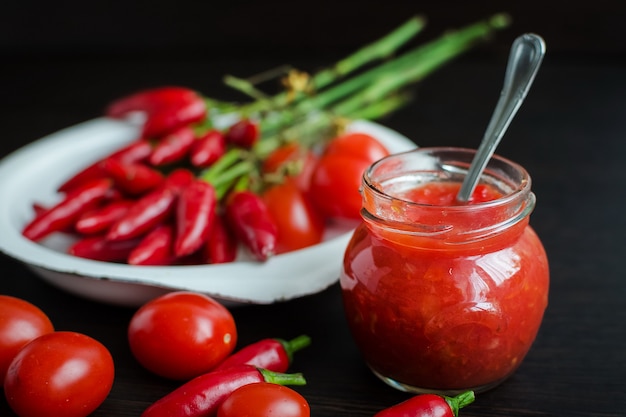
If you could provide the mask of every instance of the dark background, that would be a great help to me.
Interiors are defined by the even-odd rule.
[[[550,303],[538,339],[517,374],[499,388],[481,396],[464,416],[593,416],[608,417],[625,416],[626,279],[624,275],[626,176],[626,2],[601,0],[591,2],[545,1],[389,1],[370,2],[321,0],[315,2],[253,1],[53,1],[24,0],[0,5],[0,110],[2,125],[0,156],[60,129],[100,116],[108,101],[143,87],[177,84],[193,87],[208,95],[226,99],[239,97],[220,82],[225,73],[246,77],[288,62],[308,71],[326,65],[395,28],[414,14],[423,14],[430,20],[418,43],[499,12],[509,12],[514,22],[508,29],[443,68],[415,87],[415,103],[380,121],[422,145],[478,145],[501,87],[508,50],[515,36],[535,31],[546,39],[548,53],[530,93],[497,151],[528,168],[538,200],[531,222],[543,240],[550,259],[552,277]],[[271,335],[288,337],[306,331],[316,342],[297,364],[312,382],[304,389],[316,416],[372,416],[375,411],[406,397],[378,383],[364,367],[346,331],[335,286],[322,294],[272,306],[253,306],[234,310],[244,342]],[[0,255],[3,270],[0,291],[31,300],[48,312],[59,327],[90,333],[106,343],[118,360],[118,377],[111,395],[96,416],[135,416],[169,386],[143,373],[131,358],[124,341],[124,327],[133,311],[89,302],[49,286],[12,260]],[[0,416],[10,412],[0,400]]]
[[[572,68],[603,65],[610,67],[620,66],[626,62],[626,2],[602,0],[592,2],[546,1],[505,2],[499,1],[343,1],[321,0],[314,2],[280,1],[123,1],[117,0],[90,2],[67,0],[51,2],[23,0],[19,2],[4,2],[0,9],[0,54],[4,75],[0,81],[3,98],[0,102],[4,122],[14,129],[29,123],[31,128],[24,136],[3,138],[14,148],[59,129],[100,115],[107,102],[135,89],[166,84],[183,84],[222,99],[241,98],[222,86],[221,76],[228,73],[246,77],[282,64],[292,64],[310,71],[329,63],[378,38],[416,14],[426,16],[429,24],[415,42],[424,42],[445,32],[502,11],[511,15],[513,24],[489,43],[481,45],[459,60],[499,65],[502,73],[508,50],[514,38],[525,32],[536,32],[545,38],[548,49],[548,64],[575,63]],[[452,81],[459,84],[445,92],[451,116],[470,117],[472,134],[480,136],[489,115],[466,115],[467,108],[454,106],[461,100],[471,100],[474,93],[497,95],[501,82],[500,73],[486,80],[494,90],[474,92],[475,79],[455,66]],[[562,92],[576,100],[586,81],[581,79]],[[409,127],[393,126],[406,134],[413,134]],[[475,76],[486,77],[478,68]],[[428,135],[439,135],[436,129]]]
[[[24,0],[4,3],[0,17],[0,46],[4,53],[91,55],[164,55],[210,58],[217,55],[246,58],[250,55],[292,56],[323,55],[356,47],[389,30],[411,15],[423,14],[429,17],[432,33],[464,24],[499,11],[509,12],[515,20],[513,32],[536,31],[545,37],[553,54],[569,54],[588,53],[618,56],[623,54],[625,46],[623,40],[626,6],[620,1],[600,0],[589,2],[572,2],[564,0],[492,1],[340,1],[319,0],[314,2],[282,1],[250,1],[232,0],[223,2],[192,0],[166,1],[121,1],[117,0],[88,2],[69,0],[51,2]],[[508,43],[505,38],[498,41],[498,49],[506,48]]]
[[[592,66],[621,67],[626,61],[626,2],[602,0],[591,2],[547,1],[534,0],[522,2],[483,1],[343,1],[321,0],[314,2],[280,1],[123,1],[117,0],[90,2],[67,0],[51,2],[24,0],[19,2],[4,2],[0,9],[0,54],[4,75],[0,80],[0,110],[7,128],[18,130],[27,123],[30,129],[22,135],[3,138],[13,149],[56,130],[99,116],[109,101],[136,89],[166,84],[179,84],[193,87],[210,96],[226,99],[242,98],[222,85],[221,76],[228,73],[246,77],[282,64],[291,64],[310,71],[326,65],[395,28],[411,16],[419,14],[427,17],[429,24],[415,42],[424,42],[445,32],[501,12],[509,13],[513,24],[488,43],[479,46],[458,60],[479,65],[495,65],[498,72],[488,77],[479,66],[461,71],[459,66],[446,68],[432,76],[447,78],[453,87],[433,94],[444,94],[450,116],[467,119],[468,135],[481,136],[489,114],[471,114],[461,101],[471,101],[476,94],[497,96],[508,50],[515,37],[526,32],[536,32],[546,39],[548,51],[545,66],[571,64],[566,71]],[[579,79],[560,93],[584,105],[580,93],[585,91],[585,79]],[[446,140],[445,124],[422,132],[435,141]],[[491,89],[473,91],[474,77],[480,77]],[[416,89],[418,96],[428,95],[436,80]],[[411,136],[418,134],[412,126],[394,125],[401,132]],[[443,111],[426,107],[424,111]]]

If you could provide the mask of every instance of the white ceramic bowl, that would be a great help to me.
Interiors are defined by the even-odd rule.
[[[136,138],[138,134],[138,127],[130,123],[100,117],[63,130],[45,137],[14,152],[0,161],[0,251],[24,263],[43,279],[58,287],[80,296],[106,303],[129,306],[138,306],[155,297],[169,291],[188,290],[205,293],[226,304],[236,305],[242,303],[267,304],[309,295],[323,290],[337,281],[345,247],[355,224],[336,224],[328,228],[323,242],[317,245],[289,253],[278,255],[263,263],[242,259],[229,264],[214,265],[142,267],[88,260],[66,254],[65,250],[71,242],[71,238],[58,232],[38,244],[23,237],[21,231],[33,215],[32,206],[34,202],[50,205],[58,200],[57,187],[74,172]],[[349,130],[371,133],[381,140],[393,153],[415,148],[415,144],[396,132],[372,122],[358,121],[349,126]]]

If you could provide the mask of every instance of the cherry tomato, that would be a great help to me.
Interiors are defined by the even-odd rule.
[[[366,160],[372,163],[384,157],[389,155],[389,152],[383,144],[370,135],[364,133],[354,132],[339,136],[330,141],[324,151],[325,155],[337,154],[349,156],[354,158]]]
[[[289,176],[294,177],[298,186],[302,191],[307,192],[309,188],[310,180],[314,171],[317,157],[311,149],[303,149],[297,142],[292,142],[280,147],[270,154],[263,162],[262,171],[265,173],[281,173],[281,170]]]
[[[278,384],[263,382],[241,386],[231,393],[221,404],[218,409],[217,417],[239,417],[243,416],[250,417],[310,417],[310,406],[303,396],[291,388]]]
[[[299,188],[293,178],[286,178],[282,183],[272,186],[263,194],[263,198],[270,213],[278,229],[278,236],[276,244],[276,253],[284,253],[320,243],[322,240],[325,226],[323,217],[317,212],[308,198]]]
[[[370,165],[369,161],[339,154],[323,155],[317,164],[311,180],[310,196],[316,209],[326,218],[360,219],[360,212],[362,201],[360,193],[361,179],[364,172]]]
[[[53,325],[45,313],[37,307],[29,302],[18,298],[5,295],[0,295],[0,381],[4,386],[4,381],[5,375],[10,363],[22,347],[32,340],[44,334],[50,333],[54,330]]]
[[[237,333],[234,319],[229,310],[212,298],[202,294],[183,291],[177,291],[166,294],[148,302],[138,309],[131,319],[128,330],[128,337],[131,350],[138,362],[148,370],[163,377],[178,380],[187,380],[210,371],[233,351],[237,341]]]
[[[114,362],[107,348],[98,341],[81,333],[63,331],[45,334],[33,340],[23,347],[11,363],[6,374],[4,390],[8,404],[19,417],[86,417],[99,407],[109,394],[114,378]]]

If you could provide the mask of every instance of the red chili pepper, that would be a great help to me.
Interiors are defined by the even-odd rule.
[[[120,149],[114,152],[105,159],[112,158],[116,159],[123,163],[133,163],[145,161],[152,151],[152,145],[149,141],[142,138],[134,141]]]
[[[169,133],[158,141],[149,159],[150,164],[156,166],[160,166],[180,161],[187,156],[196,139],[194,131],[188,126],[182,126]]]
[[[286,372],[293,361],[293,354],[298,351],[310,345],[311,341],[310,336],[302,335],[290,340],[276,339],[272,338],[264,339],[246,346],[228,357],[219,365],[213,370],[218,370],[225,369],[243,364],[251,365],[277,372]]]
[[[36,202],[32,204],[32,207],[36,217],[42,216],[44,212],[48,211],[50,209],[43,205]],[[70,225],[62,230],[60,230],[60,232],[72,234],[76,232],[74,225]]]
[[[111,240],[123,240],[141,236],[148,232],[158,225],[163,223],[170,215],[173,211],[176,199],[181,190],[194,179],[193,174],[189,171],[185,169],[177,169],[168,176],[162,186],[140,198],[135,204],[130,207],[123,217],[113,224],[107,233],[107,238]]]
[[[257,123],[249,119],[242,119],[229,127],[226,132],[226,141],[237,146],[249,149],[257,142],[260,137],[259,127]]]
[[[204,248],[204,263],[217,264],[234,262],[237,256],[238,244],[237,240],[229,229],[224,216],[218,214],[215,221],[213,223],[208,239]]]
[[[176,224],[177,228],[174,249],[174,253],[180,257],[188,255],[194,252],[200,248],[207,242],[212,225],[214,223],[217,204],[217,199],[214,187],[209,183],[202,180],[195,180],[188,186],[182,190],[178,199],[176,211]]]
[[[127,262],[132,265],[170,265],[177,259],[173,252],[174,230],[172,226],[168,224],[164,224],[156,227],[143,238],[141,240],[128,256]]]
[[[74,224],[77,219],[83,212],[92,208],[108,197],[113,183],[110,179],[97,179],[67,193],[64,199],[49,209],[37,216],[23,229],[22,234],[30,240],[37,241],[55,232],[67,229]]]
[[[179,193],[196,179],[194,175],[190,170],[183,168],[177,168],[170,173],[167,177],[164,185],[171,188],[177,192],[175,193]]]
[[[226,215],[230,226],[239,240],[251,253],[258,261],[265,261],[275,253],[277,238],[278,234],[276,225],[262,199],[256,194],[247,190],[242,191],[235,191],[227,198],[226,207]]]
[[[109,159],[116,159],[123,163],[133,163],[143,161],[149,156],[152,151],[152,145],[146,140],[141,139],[137,140],[88,166],[74,175],[63,183],[57,190],[61,192],[67,192],[81,185],[93,180],[106,177],[107,173],[102,164],[103,161]]]
[[[82,234],[100,234],[106,232],[112,224],[122,217],[135,202],[131,200],[126,200],[114,200],[103,206],[84,213],[79,217],[74,226],[75,230]]]
[[[134,239],[119,241],[109,241],[105,236],[99,235],[97,236],[88,236],[78,241],[68,248],[67,252],[71,255],[83,258],[107,262],[125,262],[131,252],[139,243],[139,239]]]
[[[113,158],[109,158],[102,162],[104,171],[114,180],[115,186],[127,194],[136,195],[143,194],[154,189],[163,182],[164,177],[161,172],[142,163],[124,163],[117,159]]]
[[[226,141],[224,136],[219,130],[210,130],[195,141],[190,151],[190,161],[193,166],[205,168],[211,165],[219,159],[226,151]]]
[[[35,214],[35,216],[40,216],[44,213],[49,210],[49,209],[42,204],[40,203],[34,202],[32,205],[33,210]]]
[[[160,137],[179,127],[200,121],[206,117],[207,111],[206,105],[202,96],[193,90],[184,87],[168,86],[139,91],[112,102],[106,110],[106,115],[115,118],[125,117],[134,112],[144,112],[147,117],[143,127],[143,134],[147,137]]]
[[[219,405],[236,389],[245,385],[261,382],[268,382],[283,385],[303,385],[307,382],[301,374],[290,374],[278,373],[246,365],[236,367],[204,374],[189,381],[155,402],[142,413],[140,417],[210,417],[216,415]]]
[[[460,409],[474,401],[475,397],[473,391],[466,391],[454,397],[442,396],[431,394],[423,394],[415,396],[407,400],[377,413],[374,417],[457,417]]]

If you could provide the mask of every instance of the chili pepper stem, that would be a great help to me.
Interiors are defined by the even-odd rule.
[[[461,393],[456,396],[452,397],[446,396],[442,396],[444,400],[448,403],[454,415],[454,416],[458,416],[459,410],[464,407],[472,403],[475,399],[475,395],[473,391],[467,391],[462,393]]]
[[[212,182],[221,175],[221,173],[230,167],[241,158],[241,149],[233,148],[227,152],[217,161],[209,168],[204,171],[201,175],[202,179],[208,182]]]
[[[266,369],[258,368],[259,372],[261,373],[263,377],[266,382],[278,384],[283,385],[306,385],[306,381],[302,373],[295,373],[287,374],[270,371]]]
[[[293,339],[286,341],[287,340],[277,339],[282,344],[289,359],[291,361],[294,353],[309,346],[311,343],[311,338],[306,335],[301,335]]]

